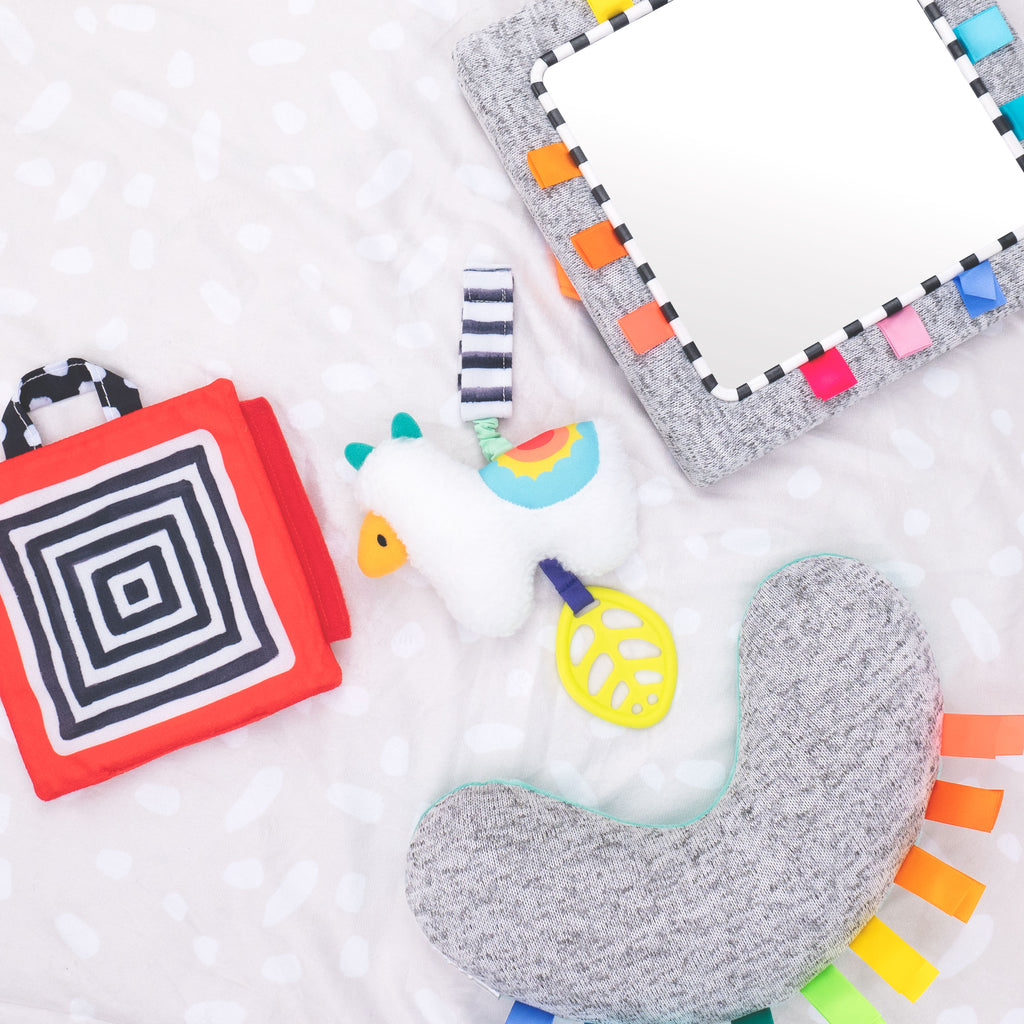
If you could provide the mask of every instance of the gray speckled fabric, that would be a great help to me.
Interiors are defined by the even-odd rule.
[[[426,936],[451,961],[492,989],[565,1017],[603,1024],[714,1024],[784,1001],[834,959],[874,913],[920,828],[939,759],[941,697],[933,660],[920,623],[901,594],[874,570],[854,560],[820,555],[791,564],[764,582],[747,610],[739,641],[741,721],[737,769],[723,796],[702,819],[678,827],[649,827],[621,822],[516,784],[492,782],[456,789],[425,814],[411,843],[407,868],[407,899]]]
[[[529,71],[540,54],[594,26],[595,19],[585,0],[534,0],[522,12],[461,40],[454,54],[459,83],[519,192],[555,254],[567,271],[609,348],[687,477],[698,486],[710,484],[825,420],[888,383],[943,354],[1018,307],[1024,297],[1024,251],[1019,244],[991,259],[1007,299],[1007,304],[974,320],[968,316],[952,282],[914,304],[933,340],[932,347],[904,359],[896,359],[878,326],[838,346],[858,380],[857,386],[825,403],[815,397],[798,371],[734,404],[709,396],[678,342],[669,341],[638,357],[618,328],[617,318],[651,300],[631,261],[619,260],[596,273],[586,270],[569,237],[604,216],[583,178],[574,179],[547,190],[539,189],[526,164],[527,151],[559,140],[529,88]],[[977,68],[999,104],[1024,92],[1024,66],[1020,40],[980,61]],[[991,4],[985,0],[948,0],[939,4],[952,27]]]

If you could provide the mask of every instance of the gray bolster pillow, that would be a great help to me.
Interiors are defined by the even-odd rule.
[[[789,998],[839,955],[874,914],[918,833],[938,770],[942,703],[935,666],[923,629],[904,597],[873,569],[852,559],[818,555],[789,564],[762,583],[747,611],[739,638],[739,737],[735,772],[715,805],[696,821],[666,828],[633,824],[551,797],[522,784],[494,782],[464,786],[440,800],[422,819],[411,842],[407,866],[407,900],[426,936],[451,962],[492,989],[557,1015],[602,1024],[711,1024],[733,1020]]]

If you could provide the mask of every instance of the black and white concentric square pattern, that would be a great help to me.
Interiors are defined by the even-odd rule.
[[[0,516],[0,587],[21,649],[28,678],[43,710],[48,734],[57,752],[72,753],[213,702],[292,666],[295,658],[255,558],[252,540],[213,436],[198,430],[73,479],[6,503]]]

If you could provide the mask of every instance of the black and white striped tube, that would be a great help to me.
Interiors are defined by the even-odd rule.
[[[508,267],[470,267],[463,271],[463,304],[459,384],[461,417],[466,422],[487,418],[508,418],[512,411],[513,282],[512,270]]]

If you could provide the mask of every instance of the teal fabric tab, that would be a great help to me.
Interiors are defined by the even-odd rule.
[[[998,6],[993,5],[961,23],[954,29],[954,33],[965,49],[970,60],[975,63],[999,49],[1013,42],[1013,34]]]
[[[732,1024],[775,1024],[770,1009],[766,1008],[744,1016]]]
[[[1024,140],[1024,95],[1017,97],[1000,107],[1001,113],[1009,120],[1018,139]]]

